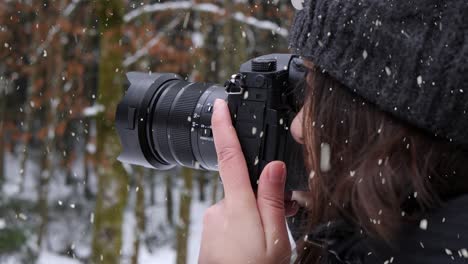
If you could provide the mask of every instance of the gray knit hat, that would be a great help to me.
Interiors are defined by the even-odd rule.
[[[325,70],[333,77],[367,100],[400,119],[426,130],[437,136],[442,136],[468,149],[468,0],[443,1],[431,0],[307,0],[296,14],[291,31],[290,40],[291,51],[310,59],[314,64]]]

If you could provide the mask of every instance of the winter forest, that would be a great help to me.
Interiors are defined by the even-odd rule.
[[[286,53],[288,30],[295,11],[290,1],[236,0],[232,1],[210,0],[170,1],[140,0],[0,0],[0,263],[76,264],[81,263],[196,263],[199,249],[202,217],[205,209],[223,197],[223,190],[217,173],[194,170],[179,167],[169,171],[159,171],[120,163],[116,158],[120,153],[121,147],[114,125],[115,109],[125,90],[125,72],[132,71],[176,73],[190,81],[204,81],[222,84],[232,74],[237,72],[241,63],[252,57],[272,53]]]

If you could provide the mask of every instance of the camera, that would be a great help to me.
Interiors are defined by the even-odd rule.
[[[179,75],[171,73],[153,73],[127,72],[128,88],[122,100],[117,106],[115,122],[122,146],[122,153],[118,156],[119,161],[161,170],[166,170],[178,165],[197,169],[217,171],[218,165],[211,127],[211,118],[215,99],[219,98],[227,101],[235,130],[236,130],[247,165],[252,186],[256,190],[259,176],[266,164],[274,160],[281,160],[286,163],[287,171],[286,190],[308,190],[308,177],[304,163],[302,146],[293,140],[290,130],[291,123],[301,106],[304,95],[306,70],[300,57],[292,54],[270,54],[251,59],[241,65],[239,73],[235,74],[222,85],[210,83],[190,82],[184,81]]]

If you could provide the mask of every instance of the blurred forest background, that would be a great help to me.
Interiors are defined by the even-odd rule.
[[[238,70],[241,63],[252,57],[270,53],[287,52],[287,37],[294,10],[289,0],[179,1],[128,0],[0,0],[0,263],[197,263],[203,210],[222,197],[222,187],[216,173],[178,168],[170,171],[158,171],[122,164],[116,161],[120,148],[113,121],[116,105],[124,93],[124,73],[131,70],[150,72],[175,72],[191,81],[205,81],[221,83]]]

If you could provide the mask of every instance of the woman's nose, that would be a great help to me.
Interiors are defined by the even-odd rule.
[[[304,141],[302,131],[303,114],[303,110],[301,107],[301,109],[294,119],[293,120],[291,126],[291,133],[296,142],[297,142],[300,144],[304,144]]]

